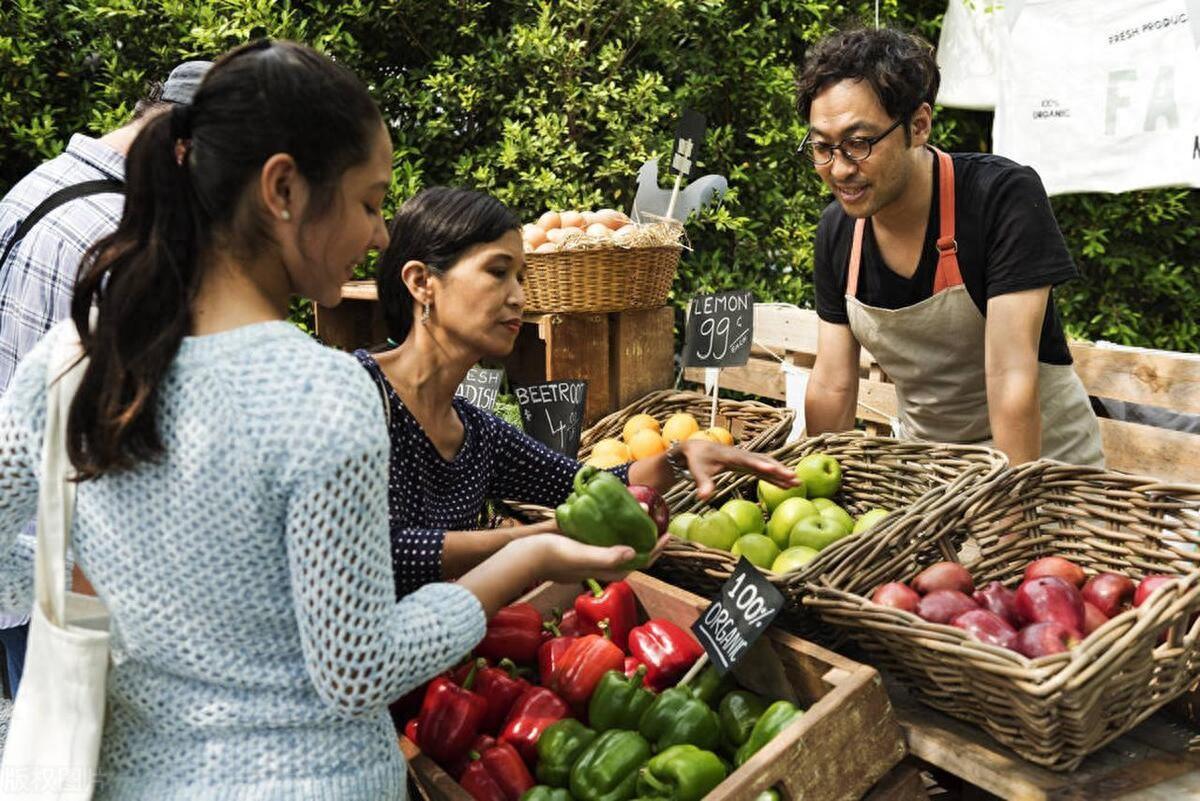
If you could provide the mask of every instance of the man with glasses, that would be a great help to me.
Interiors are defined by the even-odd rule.
[[[799,112],[811,125],[800,149],[836,197],[821,217],[815,245],[815,281],[819,321],[818,352],[805,399],[808,433],[853,429],[856,418],[860,347],[865,347],[897,386],[899,435],[928,441],[993,444],[1016,464],[1042,457],[1089,465],[1103,464],[1098,424],[1082,384],[1076,375],[1052,296],[1052,287],[1078,276],[1037,173],[998,156],[974,153],[946,154],[930,146],[932,108],[940,80],[932,46],[917,37],[891,30],[858,30],[834,34],[818,44],[807,59],[799,84]]]

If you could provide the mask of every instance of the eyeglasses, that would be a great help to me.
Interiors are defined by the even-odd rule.
[[[835,151],[840,151],[846,159],[852,162],[860,162],[865,160],[870,156],[873,146],[885,138],[894,130],[901,125],[902,118],[898,118],[891,126],[881,133],[872,137],[851,137],[844,139],[837,145],[823,142],[810,142],[811,131],[805,136],[796,153],[806,153],[815,166],[823,166],[833,162]]]

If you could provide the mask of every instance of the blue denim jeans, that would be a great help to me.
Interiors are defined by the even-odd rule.
[[[0,629],[0,642],[3,646],[6,658],[6,668],[8,685],[13,697],[15,698],[22,673],[25,656],[29,627],[25,624],[14,628]]]

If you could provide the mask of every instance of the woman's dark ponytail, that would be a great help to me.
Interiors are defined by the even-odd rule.
[[[165,447],[155,419],[162,382],[193,322],[192,308],[206,267],[218,247],[248,261],[274,246],[251,192],[264,163],[275,153],[289,153],[311,190],[302,225],[325,214],[336,205],[341,179],[348,168],[365,162],[383,123],[377,107],[354,74],[301,44],[263,40],[239,47],[217,61],[198,88],[191,107],[177,106],[148,120],[127,154],[125,210],[116,232],[96,243],[86,255],[70,309],[89,361],[68,417],[68,453],[80,477],[86,480],[158,457]],[[89,327],[91,308],[97,307],[97,321]]]

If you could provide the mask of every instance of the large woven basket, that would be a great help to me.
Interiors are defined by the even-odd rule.
[[[606,438],[620,438],[626,421],[638,413],[649,414],[661,422],[676,413],[685,412],[692,414],[703,425],[711,419],[712,398],[701,393],[670,389],[653,392],[597,421],[581,435],[578,459],[582,462],[589,457],[595,444]],[[736,447],[757,452],[769,452],[783,444],[792,427],[795,411],[754,401],[718,400],[716,424],[725,427],[734,436]],[[529,521],[545,520],[553,516],[553,510],[532,504],[507,501],[504,505],[519,518]],[[672,498],[681,498],[687,494],[687,489],[677,485],[664,495],[670,507]]]
[[[798,441],[770,454],[791,467],[810,454],[824,453],[837,459],[842,469],[842,488],[833,500],[855,516],[877,507],[892,511],[893,517],[930,493],[936,493],[955,481],[959,490],[980,484],[998,475],[1008,464],[1002,452],[980,446],[946,445],[869,436],[855,431],[818,436]],[[651,571],[668,581],[706,597],[715,596],[732,574],[738,561],[728,552],[673,537]],[[829,546],[819,557],[797,571],[782,575],[764,571],[768,579],[783,593],[789,604],[776,622],[811,640],[832,644],[834,640],[800,604],[808,581],[828,563],[827,553],[845,547],[848,540],[873,537],[888,517],[874,528]],[[691,481],[675,485],[667,496],[673,512],[697,512],[718,507],[734,497],[757,501],[757,478],[743,475],[729,475],[718,478],[715,492],[707,502],[699,499]]]
[[[681,250],[679,246],[630,248],[612,247],[571,250],[542,254],[526,253],[525,308],[527,312],[612,312],[630,309],[657,308],[665,303],[675,276]]]
[[[1200,607],[1200,486],[1167,485],[1149,479],[1041,460],[1008,470],[990,483],[884,521],[874,537],[862,539],[833,555],[837,558],[809,586],[805,604],[828,623],[846,631],[930,706],[975,724],[1032,762],[1057,770],[1073,770],[1086,756],[1121,735],[1181,692],[1200,671],[1199,627],[1195,623]],[[1111,570],[1137,580],[1151,573],[1182,574],[1182,581],[1166,586],[1139,608],[1119,614],[1069,652],[1033,660],[1006,649],[984,645],[954,627],[932,624],[906,612],[870,603],[867,598],[882,582],[910,580],[925,566],[948,558],[965,564],[979,587],[995,579],[1015,588],[1029,562],[1044,555],[1066,556],[1092,574]]]

